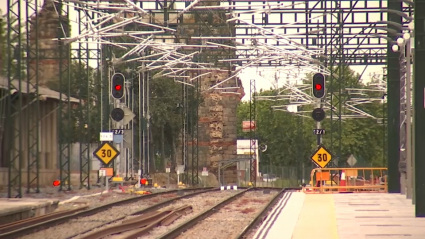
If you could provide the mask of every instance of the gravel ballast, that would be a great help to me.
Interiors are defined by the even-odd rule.
[[[217,212],[195,225],[195,226],[181,235],[176,239],[203,239],[207,237],[209,239],[223,239],[234,238],[242,232],[262,209],[268,204],[279,191],[271,191],[270,194],[265,194],[261,191],[252,191],[246,193],[239,198],[222,208]]]
[[[91,216],[84,217],[72,220],[63,224],[53,227],[42,230],[32,234],[26,235],[20,239],[32,239],[36,238],[51,239],[58,239],[67,238],[76,234],[80,232],[83,232],[97,226],[99,226],[112,220],[118,217],[125,216],[155,204],[178,196],[176,193],[165,193],[167,194],[159,195],[145,199],[144,200],[142,196],[139,201],[120,206],[116,206]],[[122,197],[116,201],[124,199]]]
[[[156,238],[170,230],[177,225],[188,220],[192,218],[198,214],[231,196],[241,191],[231,191],[217,191],[204,193],[188,198],[181,199],[175,202],[171,205],[159,209],[160,211],[178,207],[186,205],[191,205],[193,209],[191,213],[187,215],[183,216],[175,221],[171,224],[167,226],[163,226],[154,228],[150,233],[139,238]],[[121,235],[115,235],[113,236],[107,237],[108,239],[121,238]],[[118,222],[108,225],[107,227],[116,225],[121,224],[121,221],[116,221]],[[126,220],[131,218],[133,216],[128,216]],[[100,230],[100,228],[93,230],[95,231]],[[76,239],[82,238],[80,236],[75,238]]]

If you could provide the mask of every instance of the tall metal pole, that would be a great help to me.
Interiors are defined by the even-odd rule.
[[[134,179],[134,169],[135,147],[135,142],[134,138],[135,132],[134,133],[135,127],[134,127],[135,125],[134,120],[132,120],[131,123],[131,141],[130,146],[131,144],[131,151],[130,149],[131,157],[130,156],[131,163],[130,161],[131,165],[130,177],[133,179]],[[135,108],[135,95],[134,80],[135,76],[133,75],[131,82],[131,111],[134,112]]]
[[[146,72],[143,71],[142,84],[142,114],[143,124],[141,124],[143,128],[142,133],[142,142],[141,140],[142,148],[142,176],[147,171],[146,168],[146,145],[145,146],[146,140],[145,142],[146,131],[144,128],[144,122],[146,118],[145,109],[145,101],[146,99],[145,90]]]
[[[406,168],[407,180],[406,184],[407,188],[406,193],[406,197],[411,200],[412,196],[412,170],[411,166],[412,162],[411,151],[412,153],[411,140],[411,106],[412,108],[411,101],[411,39],[408,39],[406,43],[406,62],[407,60],[406,67],[406,105],[406,137],[405,141],[406,147],[406,157],[407,163]]]
[[[425,65],[425,44],[423,44],[423,40],[425,37],[425,30],[423,26],[425,19],[425,0],[415,0],[414,17],[414,31],[415,36],[414,38],[415,42],[414,47],[415,48],[414,55],[414,65],[416,64],[420,67],[415,67],[413,92],[414,98],[414,120],[415,136],[414,140],[415,144],[414,148],[415,150],[415,194],[415,213],[416,217],[425,217],[425,175],[423,171],[425,167],[425,133],[425,125],[422,120],[425,119],[425,68],[422,66]]]
[[[412,110],[412,116],[411,133],[412,131],[411,138],[411,158],[412,178],[412,204],[415,204],[416,198],[415,193],[416,195],[415,179],[416,181],[415,170],[415,125],[414,121],[415,117],[415,112],[416,111]],[[412,91],[414,90],[415,74],[415,64],[412,64],[412,76],[411,81],[413,88],[412,86]],[[414,57],[411,54],[412,62]],[[412,53],[414,50],[414,48],[412,48]],[[412,105],[412,109],[414,107],[413,103]]]
[[[388,134],[387,139],[387,154],[388,176],[388,193],[400,193],[400,174],[398,166],[400,157],[400,129],[399,131],[400,123],[400,72],[399,55],[400,53],[392,51],[392,43],[388,41],[387,48],[387,104],[387,130]],[[402,3],[398,0],[388,0],[388,9],[400,11],[402,10]],[[401,24],[402,22],[401,17],[395,13],[388,12],[387,16],[387,20]],[[391,31],[387,34],[391,39],[396,40],[398,36]],[[400,30],[388,23],[387,28],[392,29],[398,32]]]
[[[319,147],[321,145],[322,141],[322,135],[318,134],[317,135],[317,146]],[[317,99],[317,108],[322,108],[321,103],[321,99]],[[321,122],[317,121],[316,122],[316,129],[321,129]]]
[[[122,170],[121,169],[121,153],[120,156],[119,154],[115,160],[115,176],[119,177]],[[120,105],[121,104],[119,99],[115,99],[114,102],[114,108],[121,108]],[[116,122],[114,121],[113,123],[114,127],[112,128],[117,129],[121,129],[121,124],[120,122]],[[117,143],[116,146],[117,151],[120,152],[122,151],[121,143]]]
[[[138,113],[139,115],[138,120],[139,128],[138,139],[139,137],[138,143],[139,147],[138,170],[142,170],[140,171],[141,173],[143,169],[143,165],[142,162],[145,162],[141,159],[143,159],[143,153],[144,155],[143,146],[143,96],[143,78],[142,74],[144,73],[139,73],[138,78],[139,85],[138,86],[138,106],[139,108]],[[137,185],[140,186],[140,180],[142,175],[139,174],[138,181]],[[144,63],[142,63],[142,68],[144,65]]]
[[[150,90],[149,83],[150,77],[149,72],[147,72],[146,83],[146,122],[147,120],[146,126],[147,124],[146,133],[147,138],[146,141],[146,145],[147,163],[147,167],[146,171],[149,175],[150,167],[150,139],[151,135],[150,128],[150,112],[149,108],[150,102],[149,103],[150,94]]]
[[[399,88],[400,94],[400,110],[399,114],[400,118],[399,138],[400,152],[399,166],[400,178],[400,193],[404,195],[406,194],[407,178],[407,174],[406,170],[407,168],[406,164],[407,158],[406,154],[407,154],[406,150],[407,146],[406,136],[407,128],[407,121],[406,112],[407,104],[406,97],[407,93],[406,82],[406,57],[405,55],[406,51],[405,46],[406,48],[406,43],[400,44],[398,41],[403,38],[398,38],[397,43],[400,47],[399,61],[400,67],[400,84]]]

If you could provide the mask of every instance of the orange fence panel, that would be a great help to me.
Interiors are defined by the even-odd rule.
[[[310,186],[303,187],[303,192],[308,193],[372,193],[384,193],[388,192],[386,176],[387,172],[387,168],[316,168],[311,171],[311,175]]]

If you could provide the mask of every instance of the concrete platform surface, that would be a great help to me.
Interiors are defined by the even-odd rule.
[[[407,200],[405,195],[395,194],[364,194],[337,194],[333,195],[335,206],[335,211],[337,220],[338,234],[340,239],[352,239],[371,238],[375,239],[394,238],[425,239],[425,218],[415,218],[415,207],[412,205],[411,200]]]
[[[298,216],[296,216],[295,220],[291,217],[286,216],[289,215],[299,215],[304,203],[305,194],[302,192],[291,192],[283,196],[280,200],[272,210],[269,215],[257,231],[254,236],[254,238],[258,238],[277,239],[291,238],[292,234],[297,222]],[[272,225],[279,225],[278,227]]]
[[[325,239],[383,239],[394,238],[425,239],[425,218],[415,218],[414,209],[411,200],[407,200],[404,195],[396,194],[373,193],[331,194],[306,194],[297,192],[292,194],[288,197],[284,196],[271,212],[255,234],[254,239],[308,239],[312,238]],[[285,203],[284,207],[280,206]]]
[[[0,224],[4,224],[27,218],[36,216],[40,216],[54,211],[58,207],[59,199],[44,199],[22,198],[0,198]]]

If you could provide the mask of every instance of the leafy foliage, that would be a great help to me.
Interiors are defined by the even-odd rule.
[[[64,132],[70,134],[65,136],[66,142],[84,142],[88,141],[93,143],[98,141],[98,137],[100,129],[100,87],[98,77],[100,77],[94,68],[85,65],[84,62],[72,61],[69,69],[69,73],[66,71],[62,73],[64,75],[61,80],[49,81],[47,85],[50,89],[60,92],[80,100],[80,104],[74,105],[71,109],[71,113],[69,117],[71,121],[68,126],[69,128]],[[68,119],[68,113],[65,109],[63,119]]]
[[[10,23],[7,22],[7,14],[3,14],[2,10],[0,8],[0,76],[7,76],[9,72],[7,72],[10,62],[11,69],[10,67],[11,72],[10,73],[12,78],[26,78],[26,61],[24,60],[24,56],[26,44],[25,34],[18,35],[17,31],[25,32],[24,25],[21,25],[21,29],[19,29],[18,19],[14,16],[10,16]],[[21,58],[20,64],[20,68],[21,72],[18,72],[18,63],[17,59]],[[12,26],[10,31],[8,24]],[[8,56],[10,50],[11,55],[9,58]],[[10,38],[10,43],[8,42],[8,38]],[[19,43],[21,44],[19,47]],[[10,36],[7,35],[10,34]]]
[[[254,136],[259,139],[259,143],[266,143],[269,149],[261,155],[261,164],[268,165],[295,166],[303,163],[308,165],[310,162],[310,157],[316,148],[316,136],[311,132],[317,124],[309,117],[302,117],[289,112],[273,110],[271,106],[289,104],[289,100],[275,101],[260,101],[256,100],[256,111],[257,129]],[[357,118],[355,119],[345,119],[341,122],[342,126],[341,153],[341,160],[344,161],[352,154],[356,157],[359,162],[357,166],[382,166],[384,163],[384,152],[385,128],[374,119],[370,118]],[[362,88],[368,89],[367,85],[361,83],[357,74],[345,66],[343,80],[341,84],[342,89],[341,96],[342,103],[349,99],[349,93],[343,89],[351,87]],[[250,137],[249,133],[242,132],[242,121],[250,119],[250,106],[253,102],[241,102],[238,108],[238,138],[242,139],[246,139]],[[380,118],[383,114],[384,106],[379,102],[369,103],[358,107],[370,114]],[[331,124],[328,110],[327,117],[322,123],[322,127],[326,129],[327,134],[323,136],[323,144],[330,149]],[[254,94],[261,96],[277,95],[278,90],[268,90]],[[337,91],[340,87],[339,83],[331,85],[329,81],[327,84],[328,92]],[[311,111],[314,106],[299,106],[297,111]],[[334,69],[338,75],[338,68]],[[309,94],[310,88],[305,92]]]

